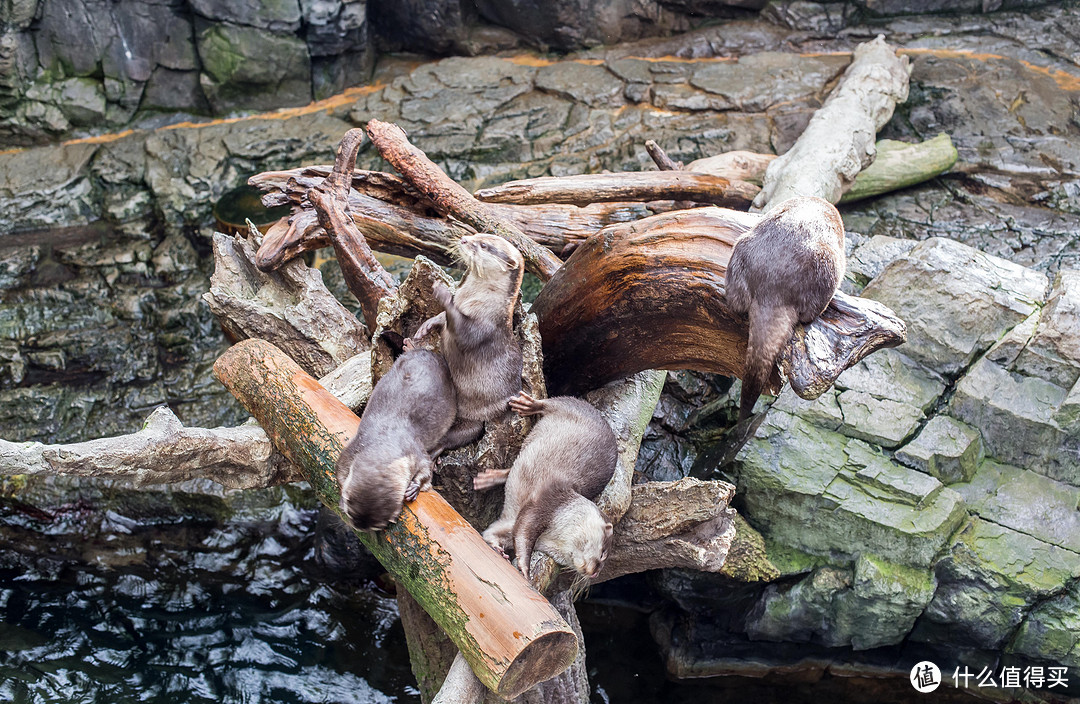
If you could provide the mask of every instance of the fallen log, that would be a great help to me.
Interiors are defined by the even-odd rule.
[[[859,173],[850,189],[841,198],[840,203],[850,203],[920,183],[947,172],[957,161],[958,153],[949,136],[943,132],[932,139],[914,143],[908,143],[892,140],[879,140],[876,144],[876,156],[873,162]]]
[[[862,170],[874,160],[876,133],[891,117],[896,105],[907,100],[911,64],[907,56],[898,56],[881,35],[856,47],[853,60],[823,106],[815,112],[805,130],[788,152],[772,161],[767,169],[762,189],[754,201],[754,208],[765,211],[794,196],[817,196],[836,204]]]
[[[757,222],[759,215],[709,207],[654,216],[632,223],[607,227],[577,249],[537,298],[531,309],[539,318],[548,384],[553,393],[580,392],[645,369],[689,369],[741,376],[747,336],[746,320],[730,311],[724,300],[724,278],[734,241]],[[900,344],[905,338],[905,324],[883,306],[872,301],[838,294],[823,315],[807,326],[797,326],[794,342],[781,357],[781,367],[795,390],[803,398],[814,398],[831,385],[841,372],[875,350]],[[780,375],[773,373],[772,390],[779,388]]]
[[[533,242],[514,225],[508,222],[489,207],[477,200],[463,188],[451,179],[420,150],[409,142],[403,130],[395,124],[372,120],[365,127],[373,143],[383,157],[445,215],[452,215],[480,231],[502,236],[517,247],[526,261],[526,268],[544,281],[548,280],[561,265],[561,261],[549,251]]]
[[[356,532],[360,539],[450,637],[484,685],[509,699],[562,672],[573,662],[577,652],[576,635],[547,601],[532,589],[517,570],[485,543],[479,534],[434,491],[426,491],[406,505],[398,521],[390,529],[377,533]],[[232,347],[215,363],[214,374],[260,422],[277,449],[300,468],[324,505],[337,512],[340,498],[334,465],[347,440],[355,433],[359,419],[279,350],[262,340],[248,340]]]
[[[733,181],[717,176],[686,171],[623,172],[555,177],[544,177],[514,181],[476,191],[475,196],[481,201],[522,205],[556,203],[582,206],[601,202],[674,200],[713,204],[733,208],[747,208],[759,191],[758,187],[743,181]]]

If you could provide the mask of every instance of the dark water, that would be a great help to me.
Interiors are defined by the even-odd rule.
[[[78,487],[81,498],[42,510],[0,495],[0,702],[33,704],[79,702],[169,702],[377,704],[419,702],[394,599],[378,589],[379,568],[314,500],[310,493],[296,487],[215,496],[181,491],[132,492],[96,485]],[[818,680],[725,678],[670,682],[648,628],[648,614],[604,599],[619,588],[596,588],[592,600],[578,606],[586,637],[593,703],[671,704],[732,701],[775,702],[921,702],[904,679],[862,680],[827,678]],[[960,701],[942,691],[932,701]],[[75,496],[70,486],[58,495]]]

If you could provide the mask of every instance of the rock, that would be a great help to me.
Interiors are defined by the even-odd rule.
[[[537,73],[535,83],[538,89],[552,92],[571,100],[585,104],[591,107],[613,107],[622,103],[623,83],[605,67],[573,62],[558,62],[541,68]]]
[[[850,62],[850,58],[841,56],[823,56],[811,58],[780,52],[762,52],[739,58],[738,62],[702,62],[693,72],[690,85],[710,93],[722,96],[729,105],[745,111],[759,112],[778,104],[810,100],[820,105],[826,86],[843,72]]]
[[[745,627],[747,636],[752,640],[808,642],[828,632],[828,614],[831,610],[833,600],[837,593],[848,589],[852,583],[850,571],[824,566],[793,585],[770,585],[762,598],[747,615]]]
[[[858,441],[847,441],[842,435],[818,429],[788,414],[773,411],[755,437],[737,457],[738,491],[745,503],[742,512],[768,539],[812,554],[833,555],[871,552],[893,562],[925,568],[966,515],[961,497],[925,475],[895,464]]]
[[[1047,283],[1045,275],[998,258],[986,255],[972,248],[950,240],[933,238],[918,245],[906,256],[893,262],[865,288],[863,296],[883,303],[893,309],[907,324],[908,340],[904,350],[907,355],[933,369],[949,376],[955,375],[1005,333],[1030,315],[1042,302]]]
[[[975,518],[961,531],[944,556],[934,567],[939,587],[911,636],[916,641],[945,644],[949,647],[964,646],[993,649],[1000,648],[1015,630],[1029,608],[1039,601],[1059,592],[1064,584],[1080,576],[1080,555],[995,523]]]
[[[866,393],[876,398],[916,407],[923,412],[928,411],[945,391],[945,382],[940,376],[924,367],[894,348],[878,351],[843,372],[834,385],[841,390]]]
[[[1059,663],[1075,670],[1080,668],[1080,584],[1075,583],[1063,593],[1039,604],[1028,613],[1009,646],[1008,651],[1034,660]]]
[[[197,32],[197,42],[203,70],[201,81],[202,88],[214,111],[220,113],[236,110],[254,111],[308,104],[312,98],[310,58],[305,43],[294,36],[278,34],[263,29],[222,23],[204,26]]]
[[[915,431],[923,418],[923,411],[915,406],[886,399],[879,399],[866,392],[853,390],[845,390],[837,398],[843,421],[839,430],[846,435],[891,448],[899,445]]]
[[[1030,471],[988,460],[982,463],[970,482],[952,486],[963,497],[973,513],[984,519],[1032,536],[1046,543],[1080,553],[1080,488],[1044,477]]]
[[[889,263],[907,254],[919,243],[910,239],[902,239],[880,235],[876,235],[867,239],[863,243],[856,247],[847,260],[847,276],[855,278],[856,282],[863,286],[880,274]]]
[[[189,0],[192,8],[198,15],[216,22],[247,26],[277,32],[294,32],[300,28],[301,12],[298,0],[278,0],[240,1],[221,3],[210,0]]]
[[[209,112],[210,107],[202,91],[198,72],[190,70],[180,71],[158,66],[151,75],[144,90],[142,108],[150,110],[188,110],[199,113]]]
[[[748,583],[773,581],[780,576],[780,570],[769,560],[769,553],[763,537],[739,515],[735,514],[734,523],[736,531],[735,538],[731,544],[720,575],[742,582]]]
[[[463,46],[468,36],[467,24],[468,13],[461,0],[371,0],[369,4],[371,21],[382,49],[386,51],[411,51],[427,54],[445,54]]]
[[[1043,310],[1042,308],[1038,308],[1030,316],[1010,330],[986,353],[985,358],[1007,369],[1012,369],[1014,363],[1034,334]]]
[[[1024,375],[1040,378],[1062,388],[1071,388],[1080,378],[1080,271],[1062,271],[1057,274],[1052,290],[1039,318],[1034,334],[1017,357],[1011,368]]]
[[[889,562],[870,554],[863,554],[855,561],[851,588],[837,595],[834,601],[835,614],[830,619],[831,632],[826,640],[831,645],[849,645],[856,651],[898,644],[905,639],[916,621],[934,595],[937,584],[932,572]]]
[[[811,401],[800,398],[790,387],[786,387],[772,405],[771,409],[795,415],[816,425],[834,431],[839,430],[845,420],[837,399],[837,394],[834,390],[827,391],[816,399]]]
[[[983,456],[981,436],[977,430],[949,416],[939,415],[930,419],[916,437],[897,451],[894,456],[897,461],[936,477],[946,484],[969,481],[974,474]]]
[[[1080,468],[1075,461],[1075,453],[1080,450],[1080,435],[1065,433],[1053,418],[1065,401],[1068,391],[1041,379],[1013,374],[987,359],[982,359],[957,383],[954,395],[949,404],[949,414],[969,424],[981,432],[987,455],[1076,485],[1080,485]]]

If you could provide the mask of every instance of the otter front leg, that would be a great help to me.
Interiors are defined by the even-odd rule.
[[[441,440],[434,454],[436,458],[441,451],[457,448],[471,443],[482,435],[484,427],[483,422],[475,420],[458,419]]]
[[[431,489],[432,485],[433,470],[431,462],[424,462],[413,475],[406,487],[404,494],[404,502],[410,502],[416,499],[420,491]]]
[[[441,331],[445,326],[446,322],[446,314],[443,312],[426,320],[414,333],[412,337],[406,340],[406,344],[411,344],[411,341],[417,341],[422,339],[435,330]]]
[[[513,517],[501,517],[494,522],[483,532],[482,536],[489,545],[509,560],[509,556],[507,552],[511,544],[511,533],[515,522]]]

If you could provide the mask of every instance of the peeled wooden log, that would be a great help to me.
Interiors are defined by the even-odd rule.
[[[686,165],[685,170],[745,181],[760,186],[763,182],[768,165],[777,157],[772,154],[762,154],[746,151],[733,151],[695,160]]]
[[[830,94],[823,106],[815,112],[803,133],[789,151],[769,164],[761,192],[754,201],[754,207],[766,211],[794,196],[817,196],[836,204],[860,172],[874,160],[876,133],[891,117],[896,104],[906,101],[911,65],[907,56],[899,56],[880,34],[875,40],[861,44],[855,49],[853,61],[846,70],[839,84]]]
[[[544,346],[545,368],[551,393],[581,392],[644,369],[693,369],[741,377],[747,337],[747,321],[729,310],[724,299],[724,276],[735,240],[757,222],[760,215],[709,207],[654,216],[632,223],[607,227],[577,249],[537,298],[531,310],[538,316]],[[813,399],[832,384],[841,372],[877,349],[898,345],[905,340],[905,325],[889,309],[873,301],[838,294],[823,315],[807,326],[797,326],[793,343],[782,356],[779,364],[798,395]],[[781,379],[774,373],[771,386],[775,392]]]
[[[480,535],[434,491],[426,491],[406,505],[398,521],[387,530],[377,533],[356,532],[360,539],[450,637],[484,685],[509,699],[568,668],[578,651],[575,634],[546,599],[532,589],[517,570],[484,542]],[[299,467],[324,504],[337,512],[340,498],[334,465],[348,439],[355,433],[359,419],[283,353],[265,341],[249,340],[232,347],[214,364],[215,375],[260,422],[276,448]]]
[[[531,241],[515,226],[489,207],[477,200],[463,188],[451,179],[420,150],[409,142],[403,130],[395,124],[372,120],[365,126],[369,136],[381,155],[445,215],[452,215],[482,232],[489,232],[503,237],[515,245],[523,255],[527,269],[546,282],[561,265],[561,261],[549,251]]]
[[[747,208],[761,189],[751,184],[710,175],[685,171],[626,172],[538,178],[514,181],[476,191],[475,196],[482,201],[522,205],[556,203],[582,206],[600,202],[627,201],[652,201],[669,199],[713,204],[736,208]]]
[[[849,203],[920,183],[947,172],[957,161],[958,153],[949,136],[943,132],[932,139],[914,143],[908,143],[891,140],[879,140],[876,144],[876,157],[872,163],[860,172],[851,188],[841,198],[840,203]]]

